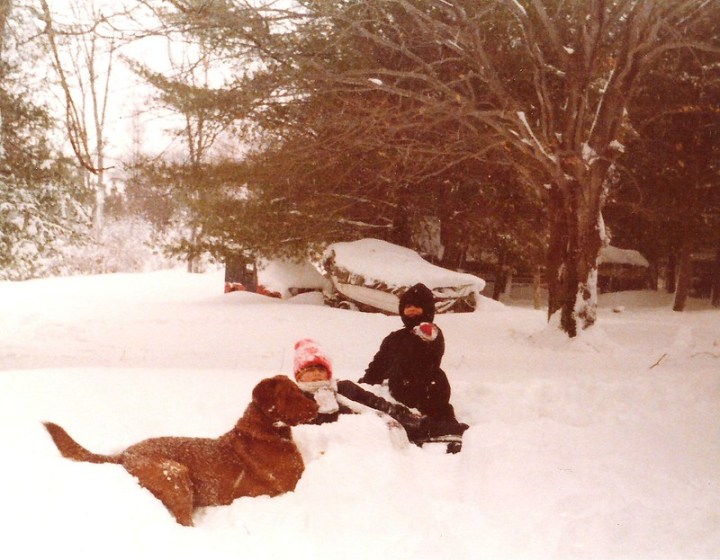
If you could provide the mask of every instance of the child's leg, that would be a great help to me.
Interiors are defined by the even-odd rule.
[[[462,448],[462,437],[464,433],[469,427],[467,424],[458,422],[455,418],[451,405],[448,405],[449,409],[441,416],[427,416],[423,418],[423,424],[421,432],[424,436],[420,441],[414,442],[421,446],[425,443],[446,443],[446,447],[447,453],[458,453]]]
[[[396,405],[377,395],[364,389],[353,382],[348,380],[339,380],[337,384],[337,392],[342,395],[351,400],[381,411],[393,416],[394,407],[402,405]]]
[[[449,422],[457,422],[457,419],[455,415],[454,407],[448,402],[429,401],[420,407],[420,411],[426,416],[431,417],[434,419]]]
[[[424,419],[422,416],[413,413],[405,406],[399,403],[393,403],[371,392],[364,389],[351,381],[345,380],[339,380],[337,386],[337,393],[353,401],[383,412],[387,414],[400,423],[405,429],[408,434],[408,438],[412,441],[419,435],[418,431]]]

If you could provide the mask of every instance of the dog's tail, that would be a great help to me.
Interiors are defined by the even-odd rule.
[[[111,463],[118,464],[121,459],[117,456],[100,455],[90,452],[75,441],[71,437],[63,428],[56,424],[49,422],[44,422],[44,426],[48,431],[55,444],[63,457],[77,461],[96,463]]]

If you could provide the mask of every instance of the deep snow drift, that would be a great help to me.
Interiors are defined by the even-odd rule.
[[[217,436],[230,428],[246,407],[252,387],[261,377],[292,371],[292,344],[301,337],[316,337],[334,361],[337,378],[358,379],[386,334],[400,325],[398,318],[326,308],[312,295],[281,301],[239,292],[224,295],[222,274],[159,273],[51,279],[0,285],[0,421],[3,447],[2,558],[166,558],[170,559],[365,558],[417,559],[538,558],[720,558],[720,312],[697,306],[683,314],[670,312],[668,296],[646,292],[600,296],[599,325],[572,342],[546,326],[544,312],[519,305],[437,317],[448,344],[443,364],[453,386],[453,401],[460,419],[470,424],[462,454],[452,456],[412,446],[396,448],[383,423],[373,416],[344,416],[335,424],[294,428],[308,468],[294,493],[275,498],[242,498],[231,505],[198,511],[193,529],[177,525],[164,507],[119,466],[76,463],[61,458],[42,427],[43,419],[58,422],[90,450],[109,454],[143,438],[160,435]]]

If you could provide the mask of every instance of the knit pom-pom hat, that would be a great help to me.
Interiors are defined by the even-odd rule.
[[[328,373],[328,378],[332,378],[332,365],[330,360],[321,349],[317,341],[308,338],[300,340],[294,344],[294,348],[295,352],[294,357],[294,373],[296,380],[300,371],[309,367],[318,365],[324,367]]]

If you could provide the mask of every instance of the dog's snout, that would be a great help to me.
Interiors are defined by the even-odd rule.
[[[319,407],[315,400],[304,396],[304,397],[309,404],[308,409],[308,417],[306,421],[311,421],[316,417],[319,412]]]
[[[292,407],[297,411],[296,423],[307,423],[315,419],[319,411],[319,407],[314,399],[304,394],[301,390],[297,389],[297,392],[293,391],[293,400],[296,404]]]

